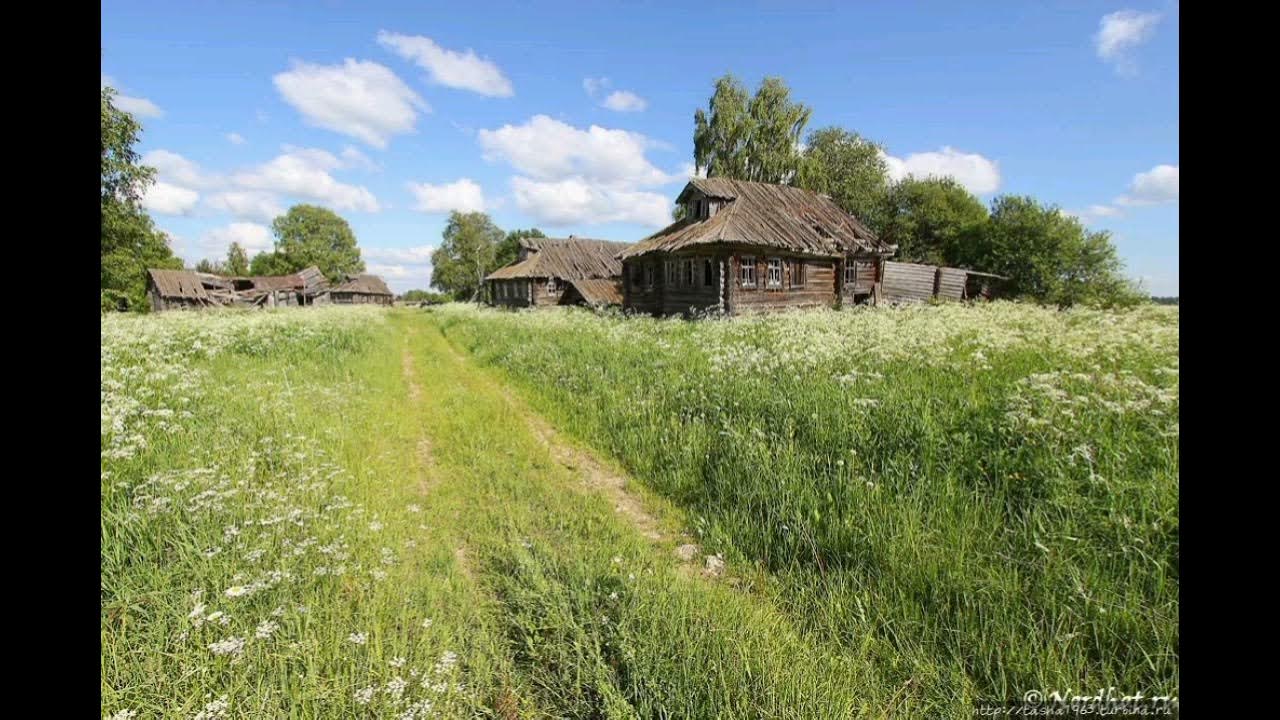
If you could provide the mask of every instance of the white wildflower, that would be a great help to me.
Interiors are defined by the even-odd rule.
[[[258,625],[255,632],[255,637],[261,639],[266,639],[270,637],[274,631],[278,629],[278,624],[273,621],[264,621]]]
[[[212,643],[207,647],[216,655],[237,655],[242,652],[245,644],[244,638],[234,636],[217,642]]]
[[[367,642],[367,634],[362,632],[354,632],[348,635],[348,641],[357,645],[365,645]]]

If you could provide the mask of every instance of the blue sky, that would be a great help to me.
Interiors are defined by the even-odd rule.
[[[1173,2],[953,3],[513,3],[331,2],[215,3],[103,2],[102,74],[145,125],[140,150],[161,176],[146,204],[186,261],[222,256],[233,239],[256,251],[270,248],[270,218],[297,201],[331,206],[351,223],[371,271],[383,275],[396,291],[428,285],[430,250],[439,244],[449,208],[485,210],[504,229],[539,227],[549,234],[636,241],[666,223],[675,196],[692,170],[692,115],[708,101],[715,78],[730,71],[754,88],[765,75],[779,75],[813,112],[809,130],[837,124],[884,144],[893,174],[950,174],[987,201],[1001,193],[1030,194],[1111,233],[1130,273],[1158,295],[1178,293],[1178,8]]]

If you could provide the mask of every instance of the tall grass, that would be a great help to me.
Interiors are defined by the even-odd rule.
[[[987,306],[859,310],[702,322],[599,317],[582,312],[509,313],[453,307],[432,314],[451,340],[518,383],[561,425],[622,460],[636,476],[684,508],[709,548],[765,572],[764,591],[805,633],[877,665],[886,696],[900,691],[925,707],[956,707],[956,702],[1020,697],[1026,690],[1109,687],[1178,694],[1177,310],[1149,306],[1126,312],[1054,311],[1000,302]]]

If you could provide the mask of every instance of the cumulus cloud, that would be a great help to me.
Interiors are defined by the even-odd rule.
[[[634,93],[627,91],[615,91],[607,96],[602,105],[609,109],[621,112],[636,112],[645,110],[647,106],[647,101]]]
[[[1118,74],[1130,76],[1137,73],[1137,66],[1131,56],[1132,50],[1144,43],[1154,35],[1156,26],[1161,18],[1161,14],[1156,12],[1141,12],[1133,10],[1122,10],[1102,16],[1099,25],[1099,30],[1094,39],[1098,57],[1104,61],[1113,64]]]
[[[1179,201],[1179,166],[1163,164],[1155,167],[1148,171],[1136,174],[1130,184],[1128,192],[1115,200],[1115,204],[1123,206],[1140,206],[1166,204]]]
[[[617,90],[607,95],[601,103],[601,107],[620,112],[636,112],[645,110],[647,106],[647,101],[636,93],[625,90]],[[594,98],[612,86],[612,82],[606,77],[583,79],[583,88],[590,97]]]
[[[277,196],[269,192],[232,190],[217,193],[209,197],[206,201],[211,208],[227,212],[241,219],[269,221],[285,213],[285,208]]]
[[[645,151],[658,145],[642,134],[616,129],[608,129],[593,125],[584,131],[544,115],[537,115],[522,125],[506,125],[495,130],[480,129],[478,136],[484,158],[489,161],[505,161],[524,174],[540,180],[555,180],[576,175],[595,182],[616,187],[660,185],[678,179],[660,170],[647,159]]]
[[[204,259],[225,259],[228,249],[232,242],[238,242],[245,250],[247,255],[251,257],[273,248],[273,239],[269,228],[260,224],[244,222],[237,222],[209,230],[193,243],[185,240],[178,240],[181,255],[189,264]]]
[[[407,186],[416,199],[415,210],[428,213],[445,213],[455,210],[462,212],[482,212],[486,208],[481,186],[468,178],[462,178],[452,183],[434,185],[432,184],[408,182]]]
[[[511,185],[517,206],[540,222],[555,226],[617,222],[629,222],[651,227],[662,227],[670,223],[670,201],[668,197],[658,193],[602,187],[577,177],[554,181],[540,181],[520,176],[512,177]]]
[[[414,131],[418,112],[430,112],[430,106],[389,69],[375,62],[347,59],[341,64],[328,66],[295,61],[291,70],[274,75],[273,82],[284,100],[300,112],[308,123],[356,138],[376,148],[385,149],[391,137]]]
[[[940,151],[908,154],[905,159],[884,154],[890,177],[895,181],[907,176],[924,177],[951,177],[971,192],[978,194],[987,194],[999,189],[1000,175],[997,163],[979,154],[962,152],[945,145]]]
[[[113,102],[116,108],[140,118],[162,118],[165,112],[157,105],[148,99],[123,93],[121,88],[111,76],[103,74],[100,77],[100,87],[112,87],[116,92]]]
[[[367,188],[339,182],[329,172],[345,165],[334,155],[323,150],[286,147],[286,152],[261,165],[235,174],[232,179],[235,184],[242,188],[286,195],[319,201],[339,210],[352,210],[376,213],[380,208],[378,201]]]
[[[142,156],[141,163],[156,169],[158,178],[186,188],[205,189],[222,184],[224,179],[215,174],[209,173],[200,168],[196,163],[177,153],[162,149],[148,152]]]
[[[426,70],[431,81],[437,84],[453,88],[467,90],[491,97],[511,97],[514,93],[513,85],[497,65],[489,59],[478,57],[471,48],[461,52],[445,49],[428,37],[404,35],[381,30],[376,37],[379,44]]]
[[[431,277],[432,269],[430,260],[431,254],[436,248],[430,245],[423,245],[404,248],[374,247],[362,249],[362,257],[366,262],[368,272],[379,275],[385,279],[392,290],[399,293],[411,289],[428,289]]]
[[[199,193],[193,190],[161,181],[157,181],[146,189],[142,198],[142,205],[150,212],[165,215],[189,215],[198,203]]]

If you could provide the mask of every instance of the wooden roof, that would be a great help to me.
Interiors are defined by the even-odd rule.
[[[157,289],[161,297],[190,299],[209,301],[210,297],[206,291],[200,277],[197,273],[185,270],[147,269],[152,282]]]
[[[830,198],[810,191],[788,186],[717,178],[693,178],[676,198],[679,204],[697,192],[709,198],[727,201],[724,207],[707,219],[689,218],[678,221],[623,251],[619,257],[624,259],[652,252],[672,252],[700,245],[717,244],[746,244],[812,255],[837,256],[855,253],[891,254],[896,247],[881,240],[854,216],[844,211]]]
[[[528,258],[499,269],[488,275],[485,280],[528,278],[556,278],[567,280],[616,277],[621,275],[621,264],[617,257],[618,253],[628,247],[626,243],[571,237],[566,239],[532,238],[522,242],[529,250]]]
[[[569,283],[588,305],[596,306],[611,305],[621,305],[623,302],[622,283],[620,278],[594,278],[592,279],[584,279],[570,280]]]
[[[370,274],[361,274],[356,276],[349,277],[346,281],[337,286],[332,288],[332,292],[345,292],[363,294],[391,296],[393,294],[383,280],[378,276]]]

